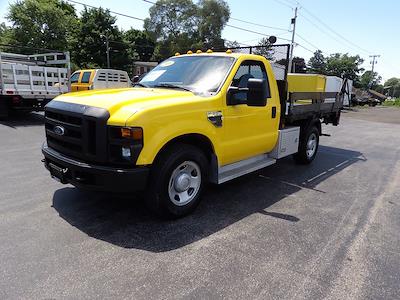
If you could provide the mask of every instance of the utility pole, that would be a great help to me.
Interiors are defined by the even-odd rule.
[[[291,20],[291,24],[293,25],[292,32],[292,36],[291,43],[289,60],[288,67],[288,72],[291,72],[292,70],[293,52],[295,44],[294,40],[295,38],[295,34],[296,26],[297,14],[298,8],[296,5],[295,9],[295,13],[294,16]]]
[[[372,61],[370,62],[372,65],[371,76],[371,80],[369,84],[369,87],[371,87],[374,79],[374,67],[376,62],[377,64],[376,58],[380,57],[380,55],[371,55],[368,57],[372,58]]]
[[[108,36],[101,34],[100,36],[101,38],[105,38],[106,42],[106,50],[107,64],[107,68],[110,69],[110,52],[109,41]]]

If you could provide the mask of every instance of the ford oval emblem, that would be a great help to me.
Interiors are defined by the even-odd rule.
[[[61,136],[65,134],[65,130],[64,127],[58,125],[56,126],[55,126],[53,130],[55,134],[59,135]]]

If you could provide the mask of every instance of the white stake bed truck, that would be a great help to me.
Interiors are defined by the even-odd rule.
[[[70,74],[70,59],[68,53],[51,53],[28,55],[0,52],[0,118],[4,119],[7,118],[12,110],[35,111],[42,110],[47,103],[55,97],[61,94],[69,91],[68,82]]]

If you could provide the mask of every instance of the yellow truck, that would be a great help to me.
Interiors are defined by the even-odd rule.
[[[133,86],[126,71],[111,69],[86,69],[76,71],[72,74],[70,78],[71,92],[83,91],[90,90],[100,89],[117,88],[125,88]]]
[[[276,80],[272,64],[261,55],[228,52],[200,52],[174,56],[161,63],[132,88],[80,92],[61,95],[49,103],[45,109],[46,141],[43,145],[44,163],[52,177],[63,183],[69,183],[79,188],[110,192],[127,193],[144,190],[145,200],[150,208],[161,215],[174,218],[189,214],[199,203],[206,183],[219,184],[273,164],[282,157],[293,155],[297,162],[305,164],[312,162],[317,153],[322,122],[338,125],[340,116],[341,102],[340,93],[302,92],[288,92],[287,71],[284,77]],[[295,105],[298,99],[313,99],[309,105]],[[328,97],[337,97],[335,103],[324,104],[323,100]]]

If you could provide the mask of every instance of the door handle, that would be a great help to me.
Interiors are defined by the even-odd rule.
[[[273,106],[272,109],[272,116],[270,117],[275,118],[276,118],[276,106]]]

